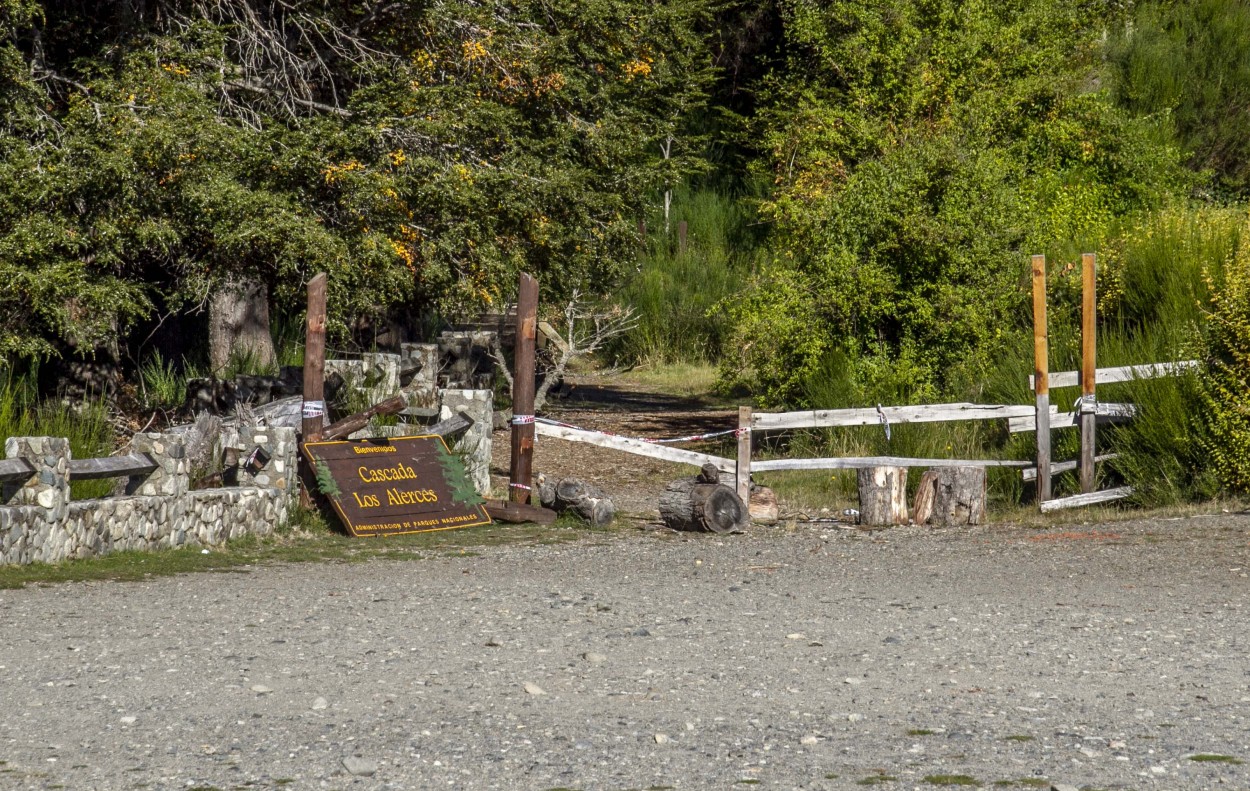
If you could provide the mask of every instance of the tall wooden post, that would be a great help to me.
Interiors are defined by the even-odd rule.
[[[531,501],[532,481],[532,461],[534,441],[535,357],[537,321],[538,282],[527,273],[521,273],[519,278],[515,354],[515,368],[513,376],[511,453],[509,495],[511,501],[527,504]]]
[[[1037,487],[1039,504],[1051,499],[1051,458],[1049,413],[1048,344],[1045,255],[1033,255],[1032,260],[1032,270],[1035,368],[1034,377],[1036,400],[1037,473]]]
[[[1080,483],[1082,493],[1092,493],[1095,489],[1096,417],[1095,409],[1096,377],[1096,261],[1094,253],[1087,253],[1082,255],[1082,350],[1081,363],[1082,406],[1080,414],[1081,442],[1080,463]]]
[[[312,442],[321,439],[325,414],[324,387],[327,275],[323,272],[314,276],[307,285],[306,340],[304,358],[302,423],[303,442]]]
[[[749,505],[750,499],[750,472],[752,445],[751,425],[752,419],[752,408],[748,406],[740,406],[738,423],[736,473],[735,480],[737,493],[744,503]]]
[[[683,220],[678,223],[678,247],[679,253],[685,253],[687,247],[688,225],[687,221]]]

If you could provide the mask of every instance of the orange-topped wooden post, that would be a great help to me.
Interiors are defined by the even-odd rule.
[[[1035,363],[1034,379],[1036,402],[1037,471],[1037,487],[1039,504],[1051,499],[1051,481],[1050,412],[1049,399],[1047,305],[1046,300],[1046,264],[1044,255],[1033,255],[1032,260],[1032,274],[1034,326],[1033,330]]]
[[[1081,370],[1082,404],[1080,412],[1081,445],[1080,460],[1080,484],[1082,493],[1092,493],[1095,489],[1096,420],[1096,261],[1094,253],[1087,253],[1082,256],[1082,345]]]
[[[528,273],[521,273],[519,277],[516,332],[515,361],[513,379],[509,501],[530,504],[532,488],[532,463],[534,444],[535,356],[537,321],[538,282]]]

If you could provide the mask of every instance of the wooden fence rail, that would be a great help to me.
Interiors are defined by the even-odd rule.
[[[650,443],[635,439],[610,435],[599,432],[552,425],[536,422],[533,427],[538,435],[585,443],[667,461],[689,464],[698,467],[708,463],[714,464],[722,472],[734,472],[736,468],[735,460]]]
[[[867,426],[873,425],[1003,419],[1031,416],[1035,407],[1015,405],[987,405],[967,403],[944,404],[827,410],[813,410],[779,413],[755,413],[752,417],[752,429],[757,430],[773,430],[807,428]]]
[[[1180,361],[1097,369],[1095,379],[1096,384],[1108,384],[1181,375],[1188,371],[1197,369],[1201,363],[1195,360]],[[1072,387],[1080,385],[1080,372],[1075,371],[1049,373],[1049,383],[1051,388],[1062,387]],[[1028,378],[1030,390],[1034,387],[1034,378],[1031,374]]]
[[[12,459],[0,460],[0,483],[7,483],[13,481],[24,481],[30,478],[34,473],[34,468],[27,462],[23,459]]]
[[[160,466],[146,453],[132,453],[124,456],[81,459],[74,459],[69,462],[69,476],[71,480],[88,480],[149,474]]]

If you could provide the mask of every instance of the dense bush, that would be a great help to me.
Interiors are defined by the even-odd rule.
[[[774,101],[762,120],[776,192],[764,211],[775,224],[774,262],[736,312],[741,356],[727,362],[727,378],[747,382],[770,403],[807,401],[815,380],[841,365],[860,386],[898,395],[897,378],[904,370],[910,396],[923,399],[982,381],[993,359],[1017,332],[1027,291],[1021,287],[1027,252],[1045,252],[1067,241],[1097,243],[1118,216],[1160,205],[1166,196],[1183,191],[1187,178],[1176,152],[1153,119],[1136,118],[1120,109],[1099,83],[1105,66],[1100,35],[1113,5],[1038,1],[996,3],[900,2],[785,4],[791,59],[787,73],[769,87]]]
[[[553,299],[569,289],[606,290],[632,261],[641,196],[700,167],[699,149],[686,141],[690,116],[700,114],[711,69],[701,26],[706,4],[688,0],[644,4],[614,0],[509,3],[344,3],[309,0],[275,4],[241,0],[98,4],[7,0],[0,8],[5,35],[0,59],[0,277],[12,286],[0,295],[0,354],[47,355],[66,345],[87,351],[123,338],[128,325],[158,310],[200,310],[211,290],[231,276],[262,282],[276,306],[298,311],[302,284],[318,269],[330,272],[331,331],[341,339],[352,316],[405,303],[424,311],[486,305],[506,297],[520,268],[536,273]]]

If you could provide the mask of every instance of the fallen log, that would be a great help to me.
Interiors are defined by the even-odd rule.
[[[659,512],[665,524],[673,530],[724,533],[741,531],[749,524],[750,518],[748,509],[734,489],[719,483],[719,468],[711,463],[704,465],[699,476],[677,480],[669,484],[659,498]]]
[[[396,414],[407,407],[406,399],[401,395],[397,395],[359,412],[343,418],[331,424],[323,430],[322,441],[330,441],[344,438],[366,427],[372,417],[379,415],[387,415]]]
[[[493,520],[510,523],[533,523],[541,525],[549,525],[555,523],[558,514],[551,510],[531,505],[508,501],[494,500],[487,500],[483,505],[485,511]]]
[[[611,523],[615,514],[614,504],[604,491],[596,486],[575,478],[564,478],[553,484],[549,481],[543,480],[538,487],[539,501],[544,507],[552,509],[558,513],[570,511],[596,527],[604,527]]]

